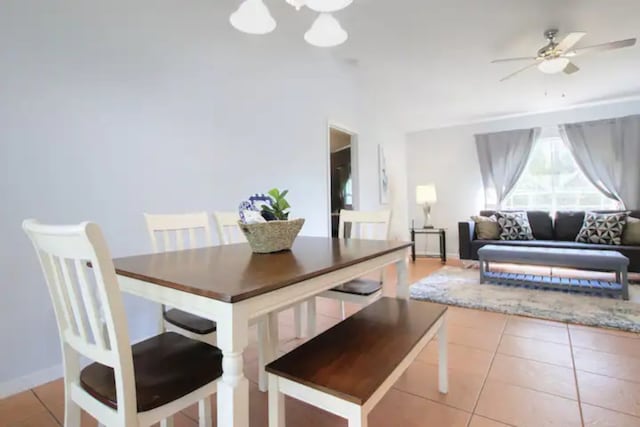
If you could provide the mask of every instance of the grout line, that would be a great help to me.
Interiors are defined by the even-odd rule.
[[[492,368],[501,343],[504,335],[504,331],[509,320],[509,316],[507,314],[504,324],[500,333],[500,337],[494,351],[493,352],[491,360],[489,366],[485,375],[480,389],[477,396],[474,406],[472,410],[472,414],[476,414],[476,411],[482,394],[484,390],[490,373]],[[469,420],[467,427],[470,425],[471,420],[473,416]],[[481,417],[483,415],[477,414]]]
[[[573,368],[574,379],[576,390],[576,395],[578,403],[578,407],[579,411],[581,424],[584,426],[584,418],[582,408],[582,404],[580,396],[580,392],[577,375],[577,371],[575,361],[571,336],[571,333],[568,331],[570,351],[571,351],[571,357]]]
[[[60,421],[57,419],[53,413],[46,404],[42,401],[38,395],[34,390],[35,389],[30,389],[31,392],[44,408],[50,415],[57,424],[57,425],[61,426],[63,421],[65,420]]]

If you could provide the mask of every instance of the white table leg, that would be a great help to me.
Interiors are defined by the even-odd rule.
[[[316,323],[317,319],[316,302],[316,298],[312,296],[307,302],[307,336],[312,339],[316,334]]]
[[[160,425],[160,427],[174,427],[174,423],[173,416],[170,416],[165,419],[161,420]]]
[[[279,390],[278,383],[278,379],[275,375],[268,374],[269,389],[268,398],[268,411],[269,427],[285,427],[285,404],[284,395]]]
[[[212,420],[212,413],[211,402],[210,397],[206,397],[206,398],[200,401],[198,405],[199,423],[199,427],[212,427],[213,423]]]
[[[404,299],[409,299],[410,295],[409,289],[407,269],[407,262],[404,257],[395,263],[397,274],[397,297]]]
[[[268,386],[264,368],[272,359],[269,340],[268,320],[267,317],[258,321],[258,360],[259,382],[259,390],[266,393]]]
[[[223,374],[217,389],[217,427],[249,427],[249,383],[243,372],[243,352],[248,344],[248,319],[230,307],[226,316],[222,317],[218,323],[218,346],[223,352]]]
[[[306,316],[306,302],[302,302],[294,305],[294,314],[295,332],[296,338],[301,339],[299,338],[304,338],[304,320]]]
[[[439,391],[444,394],[448,393],[448,353],[447,320],[446,313],[443,317],[442,322],[438,332],[438,355],[439,377]]]
[[[362,410],[361,409],[360,414],[353,416],[349,417],[348,422],[348,427],[367,427],[368,425],[368,414]]]

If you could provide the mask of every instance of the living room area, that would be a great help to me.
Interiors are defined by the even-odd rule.
[[[217,0],[151,1],[3,0],[0,10],[0,152],[5,178],[0,184],[3,201],[0,217],[0,321],[0,427],[215,427],[640,427],[640,45],[640,4],[634,0],[400,0]]]

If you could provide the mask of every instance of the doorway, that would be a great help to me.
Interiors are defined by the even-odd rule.
[[[331,233],[332,237],[338,237],[339,214],[342,209],[354,210],[355,176],[356,176],[353,159],[355,159],[355,145],[356,141],[355,134],[337,126],[329,125],[330,181],[330,215]]]

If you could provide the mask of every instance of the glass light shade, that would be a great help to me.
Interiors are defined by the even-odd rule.
[[[317,12],[321,12],[325,13],[334,12],[345,8],[351,4],[353,0],[306,0],[305,3],[308,8]]]
[[[538,69],[544,73],[549,74],[555,74],[561,72],[566,68],[570,61],[566,58],[558,57],[560,58],[556,58],[544,60],[538,64]]]
[[[343,29],[338,21],[331,15],[327,13],[321,13],[314,22],[311,28],[305,33],[304,38],[310,44],[319,47],[331,47],[339,45],[345,42],[348,38],[348,33]]]
[[[242,32],[250,34],[265,34],[273,31],[276,27],[276,22],[265,5],[262,0],[245,0],[235,12],[230,17],[230,22],[233,27]]]
[[[286,0],[288,4],[289,4],[294,7],[295,7],[296,10],[300,10],[305,4],[305,0]]]
[[[433,203],[437,202],[437,198],[436,189],[435,185],[431,184],[426,185],[420,185],[416,187],[416,203],[418,204]]]

